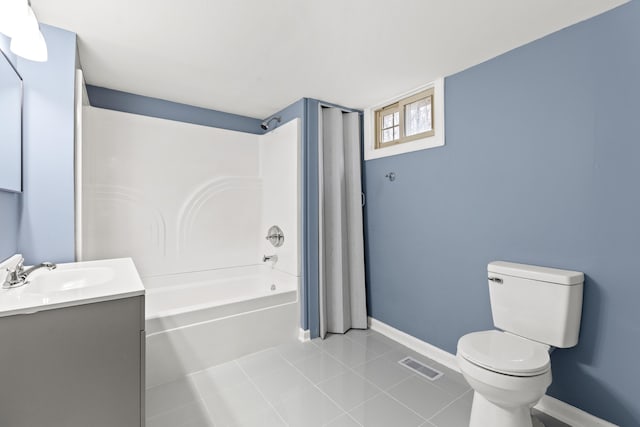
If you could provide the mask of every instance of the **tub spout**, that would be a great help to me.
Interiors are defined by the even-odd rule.
[[[275,253],[274,255],[263,255],[263,262],[271,261],[272,265],[275,265],[278,259],[278,257]]]

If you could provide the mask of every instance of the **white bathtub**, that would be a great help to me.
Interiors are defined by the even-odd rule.
[[[299,323],[298,296],[299,278],[264,266],[251,266],[208,271],[142,278],[146,289],[146,387],[151,387],[241,356],[296,339]]]

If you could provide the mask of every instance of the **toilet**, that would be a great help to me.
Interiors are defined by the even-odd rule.
[[[552,349],[573,347],[577,344],[581,318],[584,275],[580,272],[499,261],[488,263],[488,279],[491,307],[494,325],[498,329],[469,333],[458,340],[456,359],[463,375],[474,391],[469,427],[538,427],[544,425],[538,420],[531,417],[531,409],[545,393],[552,380],[551,368],[549,355]]]

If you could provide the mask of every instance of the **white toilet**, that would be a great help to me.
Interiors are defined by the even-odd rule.
[[[552,380],[549,353],[553,347],[566,348],[577,345],[580,325],[584,277],[583,273],[528,265],[496,261],[488,265],[490,297],[494,326],[500,330],[474,332],[459,338],[457,349],[457,360],[464,376],[474,390],[470,427],[529,427],[543,425],[538,420],[532,421],[531,409],[545,393]]]

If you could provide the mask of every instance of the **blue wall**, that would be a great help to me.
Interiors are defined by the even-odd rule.
[[[76,34],[46,25],[40,25],[48,46],[49,56],[48,62],[40,63],[18,58],[18,69],[24,81],[23,174],[24,189],[19,232],[18,250],[22,252],[27,263],[37,263],[45,260],[55,262],[69,262],[75,260],[74,223],[74,93],[76,46]]]
[[[90,104],[95,107],[142,115],[200,125],[256,134],[264,133],[260,126],[261,120],[244,116],[163,100],[95,86],[87,85],[87,90]]]
[[[549,394],[595,415],[624,426],[640,425],[640,374],[637,365],[640,348],[640,291],[637,268],[640,252],[640,2],[634,1],[617,9],[554,34],[446,79],[446,143],[444,147],[366,162],[368,286],[369,310],[373,317],[455,354],[457,339],[468,332],[492,328],[486,271],[488,261],[504,260],[584,271],[586,276],[581,335],[577,348],[558,350],[552,354],[553,382]],[[397,180],[391,183],[383,177],[388,171],[395,171]]]

